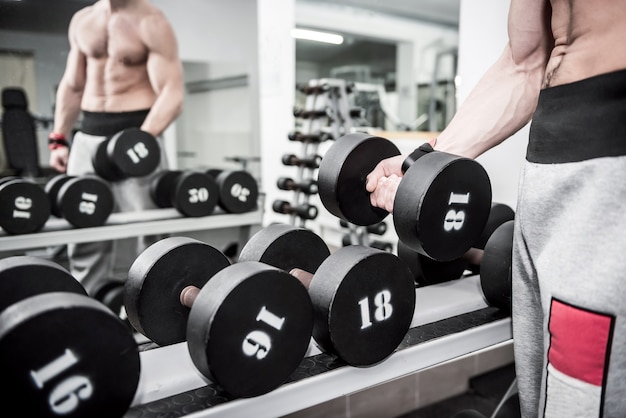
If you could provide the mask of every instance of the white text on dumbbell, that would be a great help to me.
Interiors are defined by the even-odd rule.
[[[90,398],[93,392],[93,387],[89,379],[83,376],[71,376],[56,386],[50,395],[49,400],[50,407],[55,414],[63,415],[71,412],[76,409],[80,401]],[[56,377],[67,370],[78,362],[78,359],[70,349],[66,349],[64,354],[43,367],[35,371],[31,371],[31,376],[38,388],[42,389],[48,381]]]
[[[15,199],[15,207],[17,209],[13,211],[13,218],[24,218],[28,219],[32,216],[28,211],[32,206],[32,199],[20,196]]]
[[[393,308],[390,302],[391,294],[388,290],[384,290],[376,294],[374,298],[375,311],[374,312],[374,318],[376,322],[381,322],[391,317],[393,310]],[[369,296],[359,301],[362,322],[361,329],[369,328],[372,324],[370,313],[370,307]]]
[[[250,193],[250,189],[243,187],[241,184],[237,183],[231,187],[231,196],[232,196],[236,198],[243,202],[246,202]]]
[[[207,201],[209,197],[209,193],[207,189],[203,187],[201,188],[192,188],[188,190],[189,194],[189,202],[192,203],[205,202]]]
[[[98,197],[96,194],[88,193],[82,193],[81,198],[82,200],[79,205],[79,211],[86,214],[91,215],[95,214],[97,199],[98,201]]]
[[[149,151],[146,146],[143,142],[137,142],[132,148],[127,150],[127,154],[133,163],[137,164],[141,162],[141,159],[145,158],[149,155]]]
[[[267,333],[259,330],[256,330],[249,333],[244,340],[242,347],[243,351],[246,356],[256,356],[256,358],[260,360],[266,357],[271,348],[271,339]],[[285,318],[279,317],[267,310],[264,305],[257,316],[255,320],[263,322],[276,330],[280,331],[283,325]]]
[[[457,211],[451,208],[446,214],[443,226],[445,231],[457,231],[461,229],[463,225],[465,218],[465,212],[462,210]],[[470,197],[470,193],[462,194],[458,194],[451,191],[448,206],[455,204],[460,205],[468,205]]]

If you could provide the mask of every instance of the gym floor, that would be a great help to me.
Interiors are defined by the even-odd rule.
[[[472,409],[481,413],[489,418],[496,408],[515,377],[514,365],[512,364],[475,377],[469,380],[469,388],[465,393],[452,397],[407,413],[400,416],[397,418],[451,418],[457,413],[463,410]]]

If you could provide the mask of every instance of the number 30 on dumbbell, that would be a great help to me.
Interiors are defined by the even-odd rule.
[[[474,160],[434,150],[426,143],[411,154],[402,167],[404,174],[395,196],[393,218],[396,231],[401,241],[413,249],[435,260],[446,261],[456,259],[466,252],[480,235],[486,223],[491,205],[491,184],[485,169]],[[386,139],[361,133],[353,133],[340,138],[327,150],[320,164],[318,176],[319,195],[322,202],[329,212],[356,225],[370,225],[378,223],[387,216],[388,212],[370,205],[370,196],[365,186],[367,176],[381,160],[399,155],[400,151],[392,142]]]

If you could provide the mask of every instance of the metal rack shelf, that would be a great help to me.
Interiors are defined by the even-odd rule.
[[[251,226],[262,222],[262,210],[239,214],[231,214],[220,212],[204,217],[184,217],[174,209],[155,209],[143,211],[111,214],[105,225],[97,227],[81,228],[75,228],[63,219],[51,218],[40,232],[21,235],[9,235],[0,232],[0,251],[8,251],[37,248],[72,243],[90,242],[125,238],[144,235],[150,235],[170,233],[175,234],[185,232],[234,227],[240,227],[240,236],[244,243],[248,239]]]
[[[142,370],[138,390],[126,418],[165,416],[167,412],[191,417],[238,416],[273,417],[285,415],[413,373],[449,360],[503,343],[510,343],[512,338],[510,317],[486,304],[482,295],[478,276],[472,276],[450,282],[416,289],[417,303],[411,327],[405,340],[393,355],[378,365],[366,368],[357,368],[339,364],[334,356],[320,352],[312,339],[308,352],[299,369],[288,382],[273,391],[259,397],[243,399],[230,399],[214,383],[204,381],[194,367],[185,343],[145,351],[141,353]]]

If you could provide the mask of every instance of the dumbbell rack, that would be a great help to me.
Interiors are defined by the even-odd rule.
[[[320,155],[320,146],[322,142],[336,140],[342,136],[352,132],[356,121],[364,116],[364,109],[354,106],[354,84],[341,79],[315,79],[309,81],[307,85],[300,87],[300,91],[306,96],[304,109],[294,109],[294,115],[299,121],[300,129],[289,134],[289,140],[302,143],[301,152],[302,156]],[[349,224],[346,226],[351,244],[355,244],[375,247],[388,251],[392,251],[393,247],[390,243],[371,239],[369,228]],[[311,204],[311,195],[316,193],[308,193],[294,189],[290,207],[305,207],[312,206],[317,211],[317,206]],[[295,182],[299,184],[316,179],[315,168],[310,168],[298,166],[297,176]],[[289,224],[304,227],[307,219],[294,211],[290,216]]]
[[[245,399],[231,399],[215,385],[202,380],[193,368],[186,342],[141,352],[142,370],[138,390],[130,410],[127,416],[155,416],[169,412],[178,413],[184,409],[194,411],[188,417],[236,416],[274,417],[290,414],[342,396],[357,392],[436,365],[443,362],[480,350],[503,344],[512,344],[511,319],[495,308],[488,307],[480,293],[479,276],[470,276],[450,283],[416,288],[417,305],[410,329],[404,341],[393,355],[378,365],[365,368],[359,368],[338,364],[338,359],[332,355],[321,353],[312,340],[308,351],[299,368],[285,384],[262,396]]]
[[[62,219],[50,219],[41,231],[36,233],[19,235],[9,235],[0,231],[0,251],[13,251],[74,243],[119,239],[150,234],[179,233],[233,227],[239,227],[240,244],[242,247],[249,238],[252,225],[260,225],[262,221],[262,210],[239,214],[228,214],[217,210],[210,216],[190,218],[184,217],[175,209],[154,209],[142,211],[121,213],[112,213],[104,226],[81,228],[74,228],[66,221]]]
[[[351,131],[355,113],[359,113],[352,109],[350,99],[353,89],[352,85],[341,79],[314,79],[309,81],[307,85],[300,87],[300,91],[306,95],[304,109],[294,109],[294,116],[299,120],[300,129],[290,133],[288,138],[292,141],[301,142],[300,156],[309,156],[318,155],[321,142],[334,140]],[[317,167],[313,168],[306,167],[299,165],[297,169],[297,173],[294,179],[296,183],[300,184],[305,181],[316,180],[316,173]],[[291,201],[291,207],[305,206],[310,205],[310,194],[294,189]],[[304,227],[307,219],[295,213],[291,213],[289,224]]]

